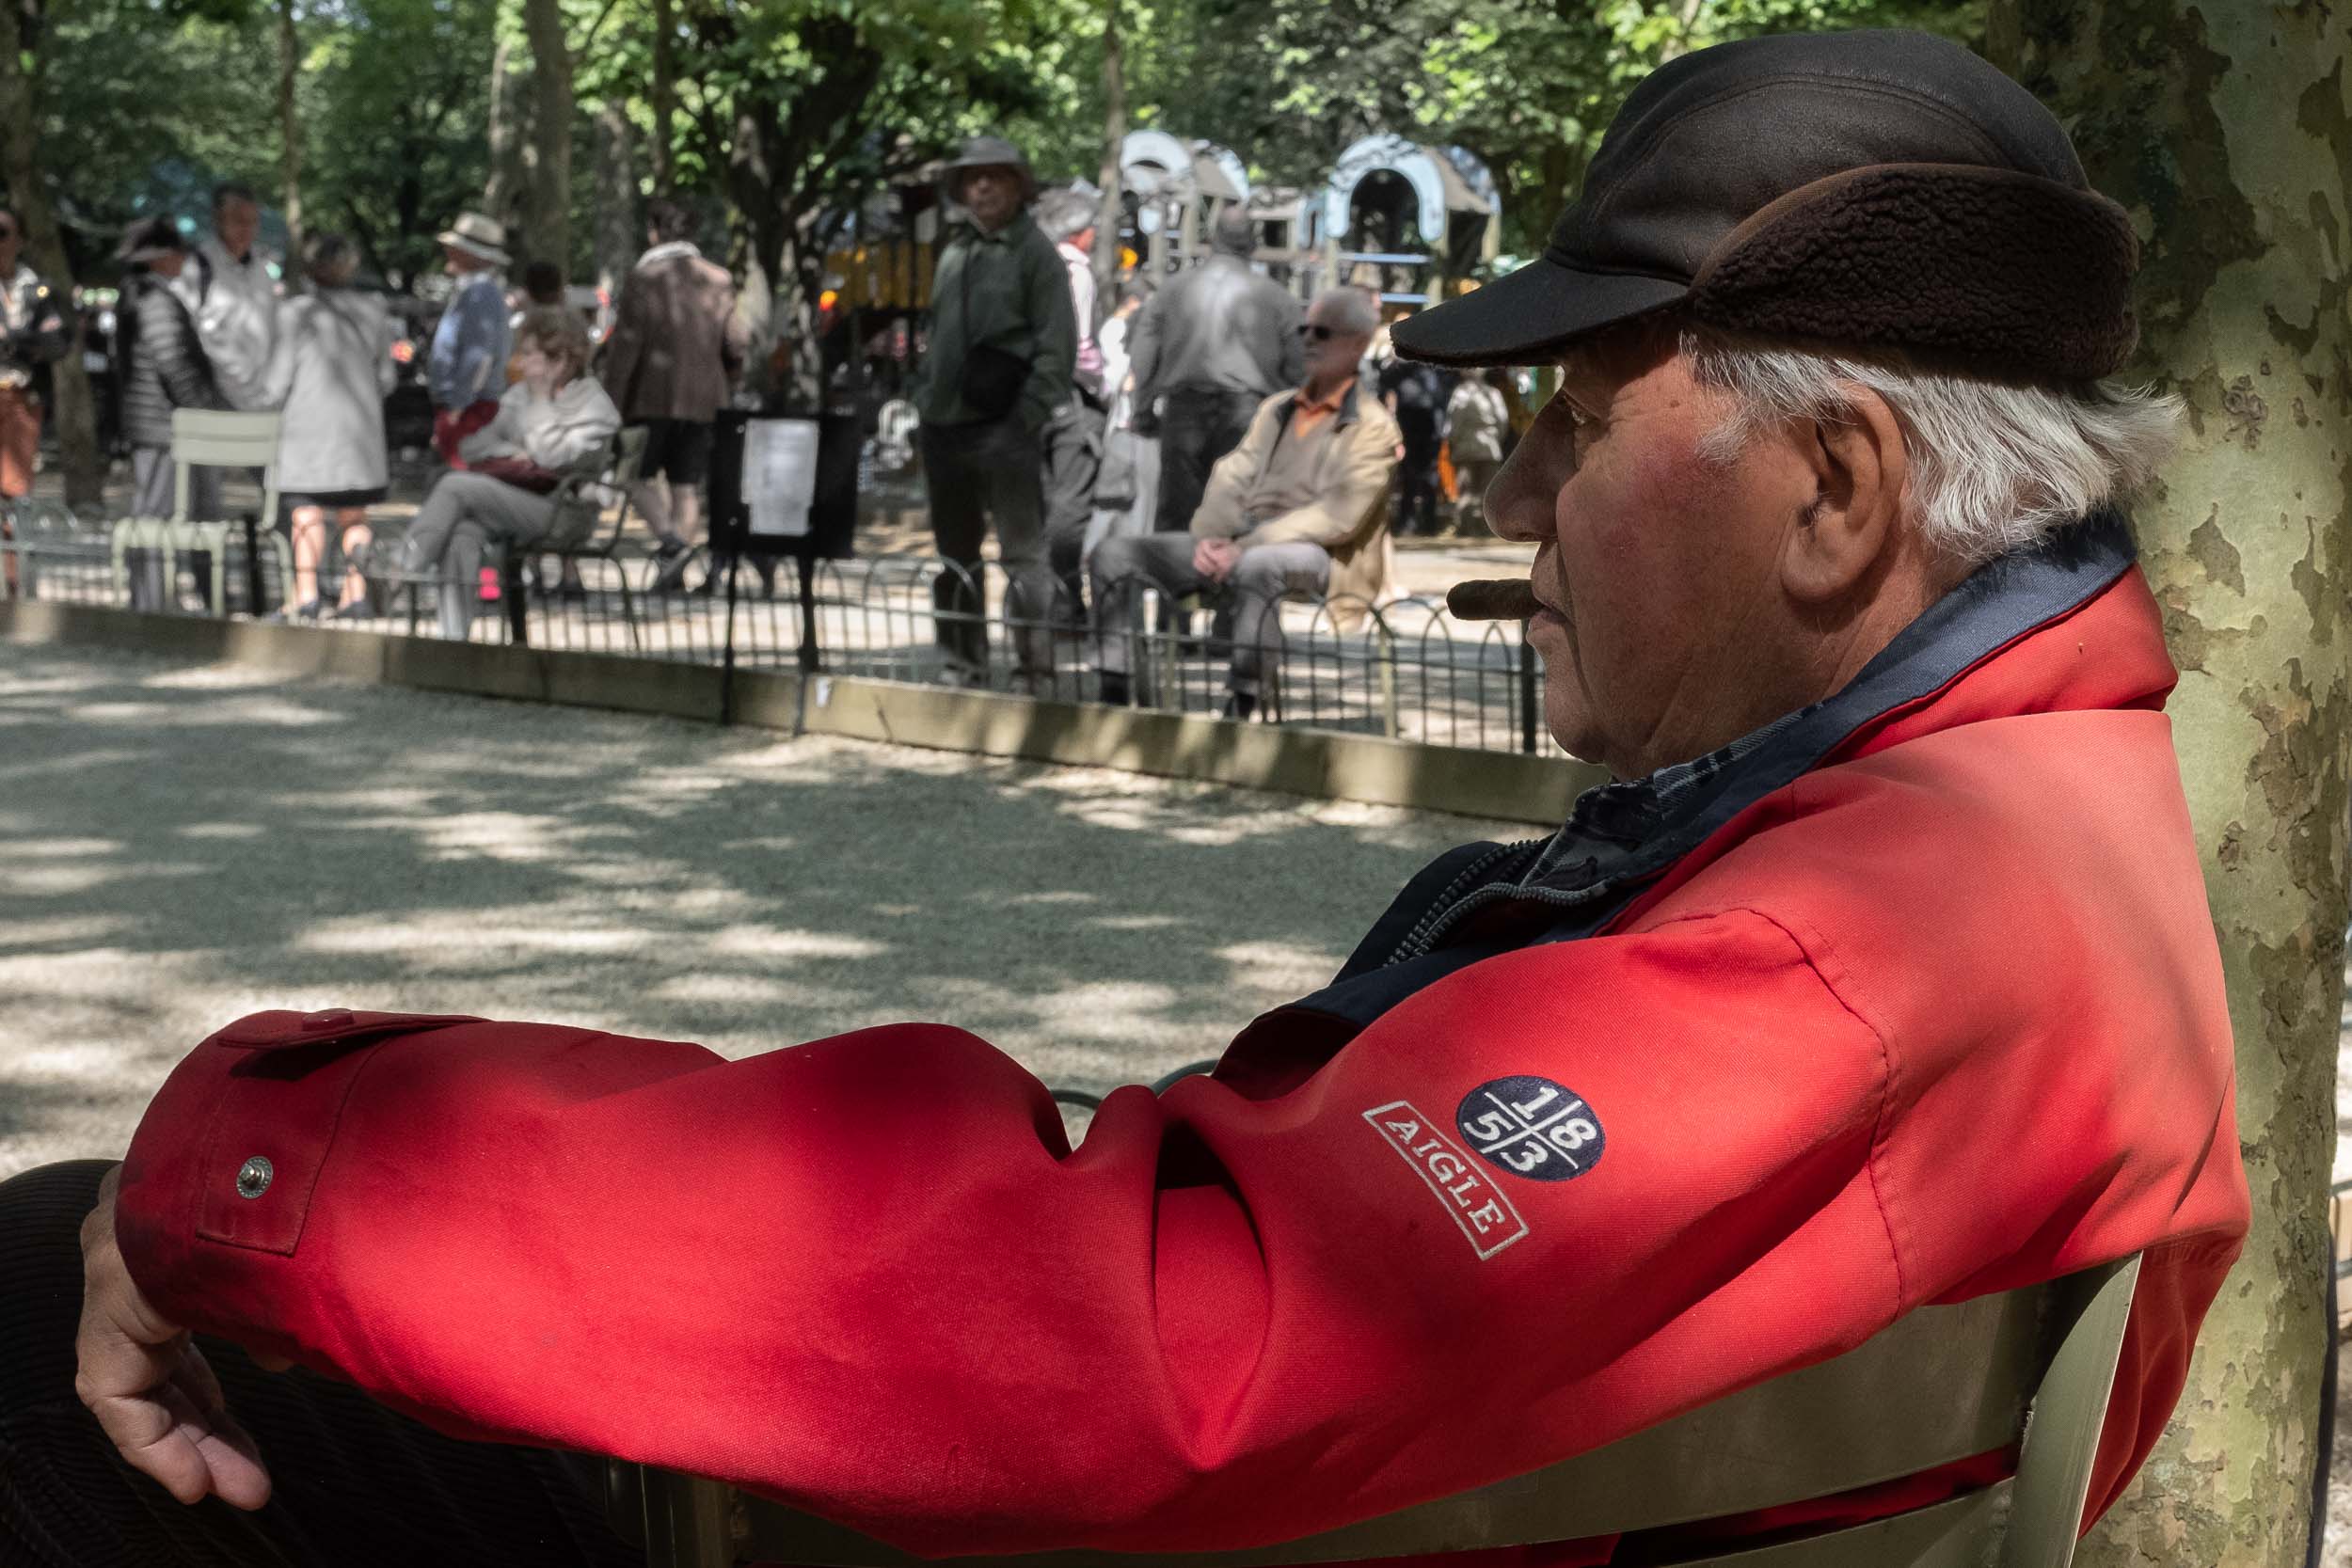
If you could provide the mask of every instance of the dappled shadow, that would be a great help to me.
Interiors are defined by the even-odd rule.
[[[84,650],[8,648],[0,659],[0,982],[8,1005],[0,1031],[1,1174],[40,1158],[116,1149],[168,1065],[206,1031],[253,1007],[347,1006],[536,1018],[706,1043],[732,1056],[882,1022],[931,1017],[975,1029],[1054,1081],[1097,1090],[1214,1053],[1254,1012],[1320,985],[1402,879],[1437,849],[1464,838],[1529,831],[1344,802],[1311,802],[1194,784],[395,689],[274,677]]]

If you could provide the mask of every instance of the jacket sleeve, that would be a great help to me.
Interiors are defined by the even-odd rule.
[[[1024,428],[1040,431],[1073,393],[1078,330],[1066,269],[1057,249],[1041,240],[1040,244],[1026,247],[1024,309],[1028,320],[1037,324],[1030,373],[1023,384],[1019,405]]]
[[[308,309],[298,297],[281,302],[271,354],[260,381],[260,390],[265,405],[272,408],[282,407],[290,394],[294,375],[297,340],[308,330]]]
[[[897,1024],[726,1063],[700,1047],[538,1024],[264,1013],[213,1037],[179,1065],[143,1119],[123,1168],[117,1225],[132,1275],[173,1320],[304,1362],[453,1433],[603,1452],[736,1481],[925,1553],[1082,1547],[1152,1552],[1258,1544],[1482,1484],[1606,1442],[1745,1383],[1850,1347],[1894,1318],[1902,1295],[1868,1171],[1888,1093],[1887,1053],[1776,922],[1735,911],[1490,958],[1421,990],[1340,1049],[1286,1011],[1253,1024],[1215,1078],[1112,1094],[1073,1154],[1042,1085],[980,1039],[944,1025]],[[2008,1179],[1993,1160],[1954,1162],[1974,1189]]]
[[[1233,539],[1244,535],[1250,527],[1246,509],[1248,487],[1265,465],[1279,428],[1275,408],[1287,394],[1279,394],[1261,404],[1237,447],[1214,463],[1200,503],[1187,527],[1195,539]]]
[[[140,302],[140,338],[152,356],[157,374],[173,407],[216,410],[227,406],[215,383],[193,320],[160,289],[151,291]]]
[[[1132,380],[1135,408],[1149,413],[1158,393],[1156,379],[1162,349],[1166,292],[1150,298],[1136,314],[1130,342],[1130,376]]]
[[[1311,542],[1331,548],[1346,543],[1364,524],[1366,516],[1386,496],[1396,460],[1397,430],[1391,416],[1359,395],[1359,419],[1345,435],[1345,450],[1333,455],[1330,484],[1310,503],[1270,519],[1241,538],[1244,548],[1280,543]]]
[[[567,404],[564,399],[522,402],[516,418],[518,442],[530,459],[545,469],[563,471],[602,451],[616,433],[621,422],[616,407],[598,384],[589,379],[585,394]]]

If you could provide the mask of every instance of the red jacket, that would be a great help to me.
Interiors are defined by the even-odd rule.
[[[2090,1497],[2095,1516],[2141,1461],[2178,1395],[2194,1335],[2248,1226],[2219,965],[2162,702],[2173,680],[2147,589],[2127,563],[2017,628],[1953,613],[1985,645],[1940,670],[1915,639],[1883,661],[1919,684],[1744,805],[1577,941],[1518,932],[1506,900],[1457,923],[1456,964],[1359,1022],[1337,1002],[1281,1010],[1254,1025],[1216,1077],[1113,1094],[1074,1154],[1040,1084],[982,1040],[935,1023],[882,1027],[731,1063],[699,1047],[543,1024],[263,1012],[214,1036],[174,1070],[127,1159],[118,1225],[132,1275],[178,1321],[296,1358],[455,1433],[602,1451],[738,1481],[921,1551],[1231,1548],[1287,1537],[1496,1481],[1603,1443],[1742,1386],[1848,1349],[1915,1306],[2011,1288],[2143,1249],[2146,1259]]]

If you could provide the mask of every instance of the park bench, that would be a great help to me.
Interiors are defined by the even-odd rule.
[[[1681,1568],[2068,1568],[2139,1267],[2137,1256],[2045,1284],[1915,1311],[1848,1354],[1758,1385],[1593,1451],[1485,1488],[1274,1546],[1225,1553],[1120,1554],[1083,1550],[947,1560],[961,1568],[1265,1568],[1483,1550],[1631,1532],[1742,1514],[1877,1484],[2010,1446],[2019,1455],[2014,1477],[1926,1508],[1802,1538],[1677,1560]],[[920,1560],[855,1532],[719,1482],[616,1461],[608,1462],[607,1515],[625,1540],[644,1547],[649,1568],[730,1568],[740,1561],[823,1568],[913,1568]]]
[[[281,417],[275,413],[239,413],[182,408],[173,411],[171,452],[175,470],[174,508],[170,518],[127,518],[115,525],[111,545],[113,578],[118,598],[130,601],[130,551],[154,551],[159,558],[165,608],[174,603],[179,557],[184,553],[209,562],[206,602],[217,615],[227,613],[226,563],[231,530],[242,528],[254,599],[260,597],[262,556],[267,555],[277,573],[278,601],[285,603],[292,591],[292,557],[286,540],[275,530],[279,497],[276,475]],[[191,469],[200,467],[261,469],[263,499],[260,513],[241,519],[190,517]],[[257,614],[262,607],[255,602],[247,607]]]

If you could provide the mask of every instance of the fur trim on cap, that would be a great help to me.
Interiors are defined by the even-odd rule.
[[[1728,329],[1923,351],[2010,375],[2025,372],[2073,382],[2111,374],[2127,360],[2138,334],[2129,289],[2139,248],[2125,211],[2103,196],[2022,172],[1966,165],[1908,164],[1866,166],[1825,177],[1775,198],[1724,236],[1704,261],[1681,308],[1700,322]]]

